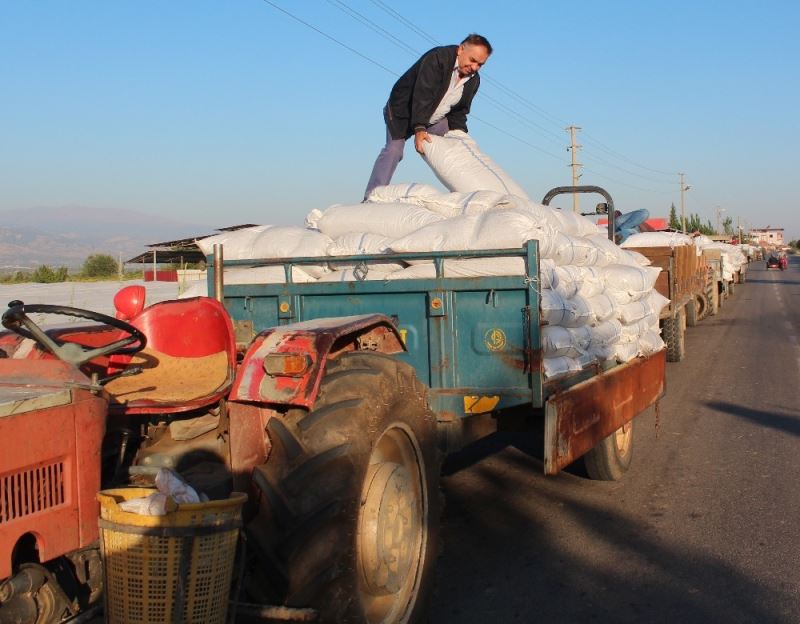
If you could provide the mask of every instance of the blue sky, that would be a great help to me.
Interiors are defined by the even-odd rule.
[[[799,5],[795,2],[532,2],[527,0],[446,2],[373,0],[99,1],[8,1],[0,3],[0,132],[0,210],[72,205],[135,210],[218,227],[238,222],[301,223],[309,209],[358,202],[384,136],[381,109],[397,76],[434,43],[454,43],[476,30],[495,45],[469,120],[470,132],[484,150],[538,200],[549,188],[570,183],[567,125],[578,124],[583,183],[607,187],[621,211],[647,207],[654,216],[666,216],[671,202],[680,205],[678,171],[686,172],[686,211],[714,221],[717,205],[728,215],[757,227],[785,227],[788,238],[800,238],[800,208],[793,184],[800,146]],[[394,181],[438,182],[409,145]],[[277,5],[322,32],[302,24],[271,5]]]

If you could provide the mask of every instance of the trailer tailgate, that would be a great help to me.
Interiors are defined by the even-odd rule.
[[[591,449],[600,441],[628,422],[659,399],[665,393],[665,349],[645,358],[639,358],[620,366],[611,369],[550,397],[545,405],[545,473],[551,475],[555,474]]]

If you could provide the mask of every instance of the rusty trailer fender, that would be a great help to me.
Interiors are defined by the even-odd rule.
[[[393,354],[405,351],[405,346],[397,329],[389,318],[379,313],[353,316],[325,318],[289,324],[270,328],[260,333],[252,342],[241,364],[229,397],[230,401],[253,402],[272,406],[283,405],[310,408],[315,402],[327,360],[335,357],[341,353],[358,349]],[[297,356],[306,359],[307,364],[296,373],[272,374],[266,369],[266,359],[275,356]]]
[[[645,358],[639,358],[593,377],[549,398],[545,406],[545,474],[553,475],[593,448],[599,442],[656,402],[665,393],[665,374],[666,352],[662,350]]]

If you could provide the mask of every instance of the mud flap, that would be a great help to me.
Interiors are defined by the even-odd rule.
[[[593,448],[596,444],[656,402],[665,393],[665,373],[666,351],[662,351],[645,358],[639,358],[593,377],[549,398],[545,407],[544,466],[545,474],[553,475]]]

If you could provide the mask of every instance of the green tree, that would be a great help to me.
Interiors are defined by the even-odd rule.
[[[68,269],[62,266],[55,270],[46,265],[41,265],[33,272],[32,281],[40,283],[53,283],[66,281]]]
[[[690,214],[689,218],[687,221],[687,232],[698,232],[705,235],[710,236],[716,233],[709,220],[706,224],[701,222],[699,214]]]
[[[733,221],[732,217],[728,216],[722,221],[723,229],[724,233],[730,235],[734,234]]]
[[[87,277],[109,277],[117,274],[118,270],[117,262],[112,256],[105,254],[92,254],[84,262],[82,270],[82,274]]]
[[[681,223],[677,215],[676,210],[674,203],[672,203],[669,214],[669,218],[668,227],[673,230],[682,230]]]
[[[716,234],[715,230],[709,219],[705,224],[701,224],[699,231],[703,234],[709,236]]]

